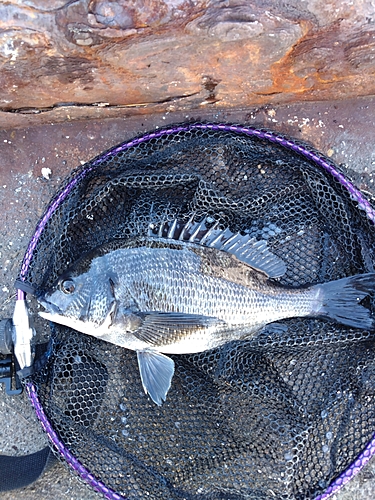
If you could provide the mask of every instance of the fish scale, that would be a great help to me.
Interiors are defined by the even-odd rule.
[[[232,232],[227,228],[219,230],[217,222],[210,227],[205,218],[198,223],[190,219],[186,224],[178,221],[163,222],[160,227],[150,228],[146,237],[117,243],[117,249],[101,247],[84,256],[62,275],[52,289],[38,299],[48,312],[40,313],[43,317],[126,348],[136,351],[143,387],[155,403],[160,404],[166,399],[174,372],[174,361],[164,354],[183,354],[200,352],[220,346],[229,341],[247,338],[267,324],[286,318],[313,316],[325,317],[350,326],[365,329],[373,328],[373,320],[368,309],[358,303],[375,290],[375,273],[370,273],[303,288],[286,288],[274,281],[285,271],[285,263],[269,250],[266,241],[252,239],[247,235]]]
[[[143,247],[136,249],[118,250],[107,256],[109,267],[118,269],[119,284],[116,288],[116,297],[121,302],[125,302],[129,295],[136,298],[139,310],[146,311],[182,312],[188,314],[200,314],[221,319],[231,326],[249,324],[265,324],[285,317],[287,311],[293,315],[302,316],[311,313],[311,301],[315,298],[310,289],[304,292],[285,289],[266,283],[259,282],[259,290],[251,289],[242,285],[203,274],[200,270],[202,259],[192,251],[185,248],[180,250],[168,249],[155,249]],[[163,270],[162,262],[169,262]],[[238,262],[238,268],[242,263]]]

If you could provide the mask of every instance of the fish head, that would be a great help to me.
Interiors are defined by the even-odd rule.
[[[103,272],[99,277],[91,268],[88,272],[77,274],[71,272],[67,272],[62,275],[51,288],[37,297],[40,304],[47,310],[39,313],[43,318],[75,329],[81,332],[96,336],[100,336],[102,332],[109,327],[115,314],[117,305],[114,293],[114,289],[115,285],[113,277],[107,275]]]

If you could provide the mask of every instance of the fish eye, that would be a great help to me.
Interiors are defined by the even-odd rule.
[[[70,294],[74,292],[75,290],[75,285],[73,281],[71,280],[65,280],[60,283],[60,288],[62,292],[66,294]]]

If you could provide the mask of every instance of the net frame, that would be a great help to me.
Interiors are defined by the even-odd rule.
[[[336,179],[358,205],[359,209],[363,210],[370,221],[375,224],[375,209],[356,186],[342,173],[335,163],[320,153],[314,148],[280,134],[267,130],[233,124],[219,123],[187,123],[168,127],[144,134],[129,141],[124,142],[106,151],[82,167],[60,190],[51,201],[40,220],[30,241],[21,266],[19,277],[16,283],[18,289],[17,300],[25,300],[27,293],[33,292],[32,287],[25,281],[38,241],[48,222],[57,208],[61,205],[69,194],[88,174],[111,156],[153,139],[198,129],[206,131],[222,131],[261,139],[278,145],[301,156],[310,161]],[[27,394],[39,420],[50,441],[52,446],[71,468],[81,479],[106,498],[117,500],[125,499],[91,474],[84,465],[77,460],[60,439],[46,415],[38,397],[36,385],[32,382],[28,381],[26,385]],[[315,500],[325,500],[335,493],[355,476],[369,461],[375,454],[375,432],[372,438],[355,461],[334,480],[323,493],[316,497]]]

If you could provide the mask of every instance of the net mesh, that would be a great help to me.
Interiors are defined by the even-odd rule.
[[[44,411],[61,441],[84,466],[105,485],[128,499],[296,499],[315,498],[354,460],[372,438],[375,427],[375,378],[374,333],[318,319],[288,319],[268,326],[250,339],[228,343],[221,348],[196,354],[171,356],[177,369],[166,402],[158,408],[145,394],[142,387],[135,353],[61,326],[54,326],[52,354],[43,370],[33,376]],[[374,271],[375,227],[347,190],[334,177],[300,155],[270,141],[233,132],[192,127],[181,132],[167,133],[106,153],[76,170],[51,202],[28,263],[27,273],[21,270],[20,278],[38,291],[45,289],[84,252],[109,241],[146,234],[149,224],[169,220],[211,216],[223,226],[267,241],[270,250],[284,260],[288,268],[280,283],[293,286],[324,282],[359,273]],[[374,310],[373,298],[366,304]]]

